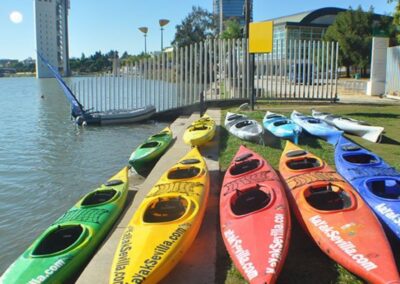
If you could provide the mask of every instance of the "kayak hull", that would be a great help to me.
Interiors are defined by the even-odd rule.
[[[102,185],[94,191],[86,195],[39,236],[33,243],[7,270],[0,279],[0,283],[67,283],[71,282],[79,271],[84,267],[99,245],[105,238],[124,208],[127,195],[128,181],[128,169],[125,168],[116,175],[109,179],[108,183]]]
[[[230,133],[235,136],[241,139],[250,141],[257,142],[261,139],[261,135],[263,134],[263,129],[261,125],[255,120],[249,119],[245,115],[233,113],[228,112],[225,121],[225,126]]]
[[[313,117],[321,119],[330,124],[348,133],[356,135],[361,137],[371,142],[377,143],[381,140],[384,129],[383,127],[369,125],[364,122],[328,113],[320,112],[313,110],[312,113]]]
[[[167,150],[172,141],[172,137],[173,135],[171,130],[168,126],[159,133],[155,135],[149,137],[143,144],[139,145],[131,155],[129,159],[129,163],[133,168],[136,172],[142,175],[146,175],[154,166],[160,158]]]
[[[282,155],[279,168],[282,176],[286,182],[290,193],[289,198],[299,221],[323,252],[335,261],[353,273],[372,283],[399,283],[400,280],[390,245],[378,220],[362,199],[342,177],[320,159],[287,141],[286,147]]]
[[[213,139],[215,135],[216,129],[216,125],[214,120],[209,116],[206,113],[203,117],[193,122],[185,131],[183,137],[184,142],[192,146],[200,146],[205,144]]]
[[[267,111],[263,119],[263,124],[264,128],[271,132],[271,133],[277,137],[290,140],[297,144],[299,135],[301,134],[302,128],[291,120],[282,115],[274,113]]]
[[[291,115],[291,119],[303,129],[310,134],[321,138],[325,140],[332,145],[336,145],[339,138],[343,133],[343,131],[341,131],[321,120],[313,117],[302,114],[294,110]]]
[[[220,220],[222,236],[226,247],[235,265],[249,283],[275,283],[284,263],[289,246],[291,222],[288,202],[285,195],[285,190],[273,168],[263,159],[258,155],[245,147],[241,146],[226,172],[223,183],[220,198]],[[257,167],[243,173],[239,169],[255,163],[259,163]],[[236,162],[240,157],[247,157],[249,158]]]
[[[198,150],[194,148],[174,166],[163,175],[146,196],[133,216],[123,234],[115,254],[110,276],[110,283],[132,282],[139,283],[158,283],[179,261],[192,244],[200,228],[205,211],[209,190],[209,174],[205,163]]]
[[[377,155],[363,148],[347,139],[342,137],[339,141],[335,149],[335,161],[338,172],[353,186],[382,222],[395,234],[397,238],[400,238],[400,173],[386,163]]]

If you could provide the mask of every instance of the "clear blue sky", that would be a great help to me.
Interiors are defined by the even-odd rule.
[[[121,53],[125,51],[131,54],[140,53],[144,48],[143,36],[137,28],[141,26],[149,26],[148,42],[148,51],[155,51],[160,49],[160,29],[158,23],[158,19],[165,18],[171,21],[166,27],[164,33],[164,46],[168,46],[174,37],[176,25],[180,23],[191,10],[192,6],[197,5],[212,11],[212,0],[149,0],[145,1],[133,0],[71,0],[71,7],[69,17],[70,57],[80,57],[82,53],[90,55],[97,51],[107,52],[112,49]],[[23,59],[29,57],[35,57],[33,10],[33,0],[0,0],[0,58]],[[309,0],[305,1],[293,0],[254,0],[254,22],[324,7],[340,7],[344,8],[362,6],[365,11],[372,5],[376,13],[389,14],[394,11],[394,4],[388,5],[385,0]],[[23,15],[23,22],[16,24],[10,21],[9,16],[12,11],[20,11]]]

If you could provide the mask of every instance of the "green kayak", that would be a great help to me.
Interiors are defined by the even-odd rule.
[[[26,283],[30,284],[49,283],[71,283],[93,255],[96,249],[105,238],[120,215],[124,207],[127,196],[128,186],[128,168],[126,167],[98,188],[86,195],[77,203],[39,236],[33,243],[4,273],[0,279],[0,283]]]
[[[150,171],[154,166],[159,159],[165,152],[172,141],[172,133],[171,128],[167,127],[159,133],[149,137],[146,142],[138,146],[135,150],[131,155],[129,159],[129,163],[138,174],[145,176],[147,176]]]

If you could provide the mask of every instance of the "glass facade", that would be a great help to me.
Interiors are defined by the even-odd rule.
[[[274,26],[274,42],[273,47],[274,57],[277,58],[283,57],[284,59],[287,55],[289,57],[286,50],[290,47],[289,42],[294,40],[299,41],[321,41],[325,32],[327,28],[325,27],[304,26],[290,25],[285,24],[283,25],[278,25]],[[292,43],[292,49],[291,53],[294,54],[294,48]]]
[[[222,1],[222,11],[224,20],[235,18],[239,21],[241,25],[245,25],[244,11],[244,7],[246,0],[214,0],[213,5],[213,13],[216,15],[220,15],[220,5],[221,5],[220,1]],[[252,7],[252,4],[253,0],[247,0],[250,1],[250,6]],[[252,8],[251,9],[251,13],[250,14],[252,19]]]

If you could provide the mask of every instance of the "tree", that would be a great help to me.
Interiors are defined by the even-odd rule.
[[[351,8],[347,11],[339,13],[336,18],[334,23],[327,29],[323,39],[329,41],[337,41],[340,47],[339,52],[339,62],[341,65],[346,67],[348,78],[350,75],[350,67],[353,66],[360,68],[362,75],[365,76],[367,67],[370,63],[371,55],[372,31],[373,23],[373,10],[372,6],[368,12],[364,12],[360,5],[355,11]]]
[[[388,0],[388,3],[392,3],[396,1],[397,1],[397,6],[396,4],[395,10],[393,16],[394,33],[396,33],[397,44],[398,43],[400,43],[400,0]]]
[[[224,22],[225,29],[224,30],[222,34],[220,35],[221,39],[235,39],[243,37],[243,33],[241,27],[239,23],[236,19],[232,19]]]
[[[183,20],[181,24],[176,26],[176,30],[175,37],[172,43],[173,45],[177,45],[178,47],[187,46],[194,43],[203,41],[209,37],[214,36],[216,28],[215,22],[216,24],[215,18],[212,14],[206,10],[199,7],[193,6],[191,11],[187,17]]]

